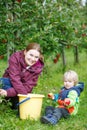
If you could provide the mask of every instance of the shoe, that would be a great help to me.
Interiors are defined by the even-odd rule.
[[[41,118],[41,122],[45,124],[50,124],[54,125],[58,122],[57,121],[55,118],[51,117],[50,118],[46,116],[42,116]]]
[[[41,123],[48,124],[50,123],[48,119],[48,117],[44,116],[42,116],[40,120],[41,120]]]
[[[46,117],[51,118],[52,116],[52,114],[49,114],[45,115]]]

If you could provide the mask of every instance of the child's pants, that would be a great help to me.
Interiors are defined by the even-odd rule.
[[[56,117],[57,121],[62,118],[68,118],[70,115],[68,111],[69,110],[67,110],[64,108],[59,108],[57,107],[55,108],[51,106],[48,106],[47,108],[46,106],[45,113],[46,116],[51,114],[52,115]]]

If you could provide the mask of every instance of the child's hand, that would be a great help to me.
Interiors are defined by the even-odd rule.
[[[64,103],[65,106],[68,106],[70,103],[70,99],[69,98],[65,98]]]
[[[53,99],[54,99],[54,94],[52,93],[48,93],[48,98]]]

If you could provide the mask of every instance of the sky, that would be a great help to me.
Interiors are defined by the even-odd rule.
[[[81,0],[82,1],[82,5],[85,6],[86,0]],[[79,1],[79,0],[75,0],[78,1]]]
[[[86,1],[87,0],[82,0],[82,4],[85,5]]]

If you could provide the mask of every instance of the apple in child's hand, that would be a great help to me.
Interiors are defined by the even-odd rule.
[[[70,99],[66,98],[64,101],[64,103],[66,106],[70,104]]]
[[[53,93],[48,93],[48,97],[52,99],[53,99],[54,95],[53,97]]]

